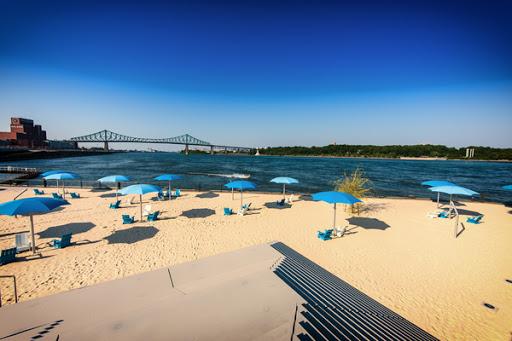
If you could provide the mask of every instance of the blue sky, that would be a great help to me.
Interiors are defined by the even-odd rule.
[[[512,147],[510,128],[512,124],[512,6],[510,2],[410,2],[362,1],[338,2],[306,1],[147,2],[143,5],[127,2],[88,3],[45,1],[0,1],[0,130],[8,129],[8,118],[14,114],[31,118],[44,125],[50,138],[61,139],[107,129],[134,136],[167,137],[186,133],[217,144],[252,146],[285,145],[323,145],[334,142],[356,144],[404,144],[429,143],[459,146],[474,145]]]

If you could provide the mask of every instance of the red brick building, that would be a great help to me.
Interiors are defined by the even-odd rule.
[[[0,140],[6,141],[11,145],[34,148],[33,147],[46,147],[46,131],[42,130],[41,125],[34,125],[33,120],[21,118],[12,117],[11,119],[10,132],[0,132]]]

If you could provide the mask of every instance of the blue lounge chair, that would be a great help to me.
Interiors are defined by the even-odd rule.
[[[317,237],[322,240],[325,241],[330,240],[333,229],[326,229],[325,231],[321,232],[322,231],[317,231]]]
[[[224,208],[224,215],[228,216],[233,214],[233,210],[230,208]]]
[[[156,221],[160,212],[159,211],[155,211],[155,212],[148,214],[147,219],[149,221]]]
[[[284,206],[285,202],[285,199],[282,199],[278,201],[275,203],[279,206]]]
[[[247,210],[249,210],[252,203],[250,203],[242,205],[242,209]]]
[[[176,197],[176,198],[181,196],[181,192],[180,189],[176,189],[175,192],[174,196]]]
[[[16,249],[15,247],[13,248],[5,249],[1,251],[0,260],[0,265],[2,265],[10,263],[15,261],[16,259],[15,254],[16,256]]]
[[[470,223],[475,224],[479,224],[481,219],[483,218],[483,215],[480,215],[476,216],[467,218],[467,222]]]
[[[440,218],[449,218],[449,213],[447,211],[443,211],[439,213],[438,216]]]
[[[130,216],[130,215],[123,214],[122,216],[123,222],[123,224],[130,224],[134,223],[134,216]]]
[[[59,199],[62,200],[63,198],[63,196],[57,193],[52,193],[52,197],[55,199]]]
[[[44,191],[37,189],[33,189],[35,195],[44,195]]]
[[[61,237],[60,241],[59,239],[55,239],[50,242],[50,245],[54,247],[55,248],[64,248],[70,245],[71,245],[71,241],[72,235],[70,232],[69,234],[65,234]]]
[[[110,203],[110,204],[109,208],[114,209],[118,209],[120,206],[121,201],[119,200],[118,200],[114,203]]]
[[[76,199],[80,198],[80,194],[73,192],[70,193],[71,198]]]
[[[165,198],[164,194],[162,193],[164,192],[158,192],[158,197],[157,195],[158,200],[163,201]]]

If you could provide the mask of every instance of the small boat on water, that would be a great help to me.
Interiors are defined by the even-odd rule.
[[[247,179],[252,175],[248,174],[235,173],[231,174],[224,174],[206,173],[190,173],[188,174],[194,175],[213,176],[217,177],[230,178],[243,179]]]

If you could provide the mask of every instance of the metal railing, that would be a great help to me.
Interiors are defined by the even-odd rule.
[[[15,303],[18,303],[17,288],[16,282],[16,278],[15,275],[0,275],[0,279],[8,278],[12,278],[13,282],[13,287],[14,293]],[[1,289],[0,292],[0,308],[2,305],[2,300]]]
[[[24,174],[28,174],[37,173],[40,171],[36,168],[26,167],[5,166],[4,166],[2,167],[0,167],[0,173],[7,173]]]

